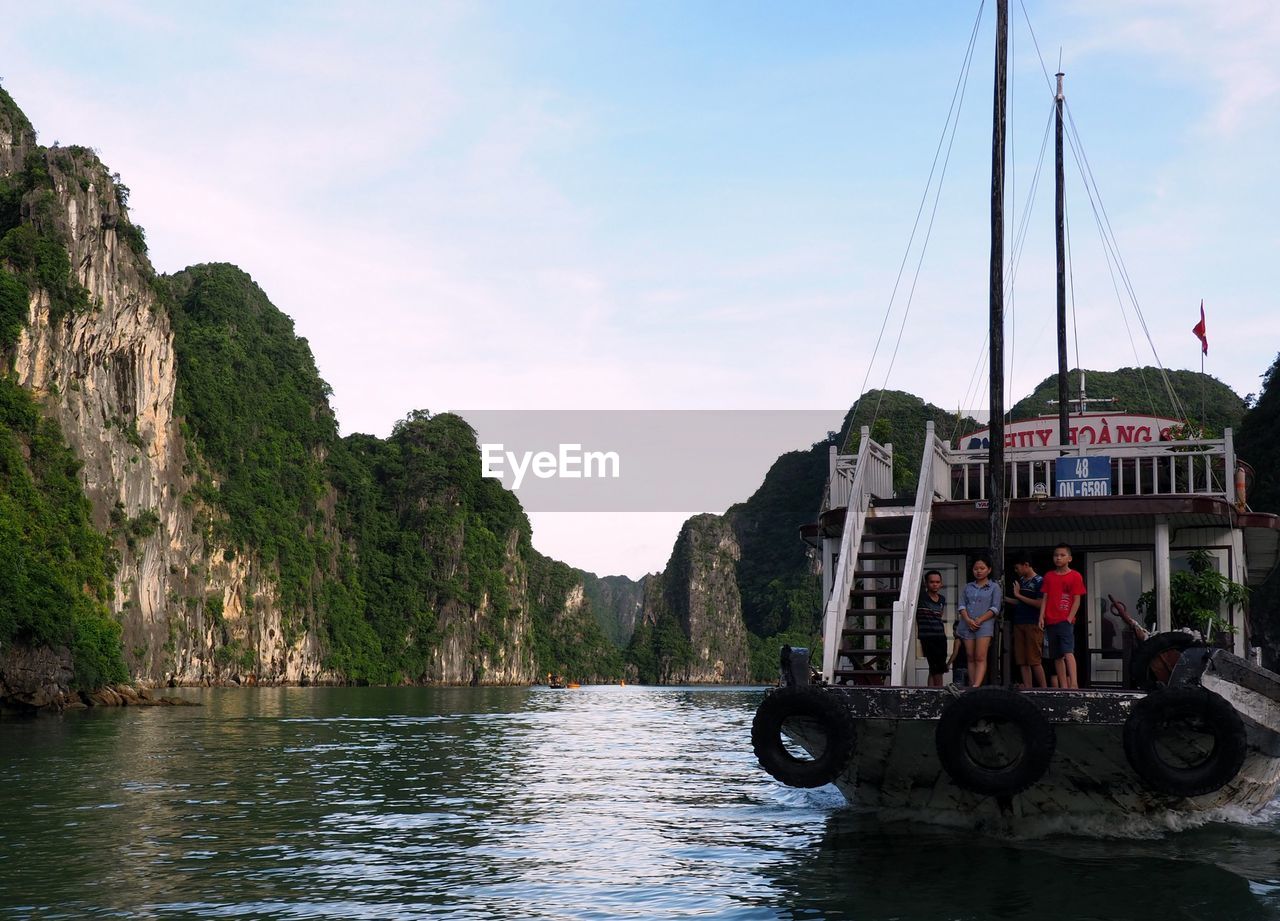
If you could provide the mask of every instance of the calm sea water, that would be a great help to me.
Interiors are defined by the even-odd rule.
[[[1252,822],[1120,837],[1041,834],[1010,841],[904,823],[886,825],[846,807],[835,790],[795,791],[772,782],[754,763],[747,736],[759,690],[603,687],[580,689],[224,689],[184,692],[202,707],[106,710],[0,723],[0,919],[120,918],[353,919],[521,918],[1142,919],[1280,919],[1280,807]]]

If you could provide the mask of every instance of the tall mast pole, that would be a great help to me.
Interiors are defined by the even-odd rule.
[[[1004,460],[1003,339],[1003,218],[1008,22],[1008,0],[997,0],[997,22],[995,63],[991,195],[990,308],[989,406],[990,410],[988,483],[990,548],[993,566],[992,578],[1000,585],[1003,577],[1005,482]]]
[[[1058,392],[1059,418],[1059,442],[1061,446],[1069,445],[1067,345],[1066,336],[1065,226],[1064,169],[1063,134],[1063,73],[1059,72],[1057,76],[1057,91],[1055,99],[1056,209],[1057,310]]]

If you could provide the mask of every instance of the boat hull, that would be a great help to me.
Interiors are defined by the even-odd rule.
[[[1247,747],[1242,767],[1226,785],[1209,794],[1186,797],[1152,791],[1127,760],[1123,728],[1134,705],[1146,695],[1140,692],[1039,690],[1022,692],[1040,708],[1055,730],[1056,745],[1046,773],[1024,791],[999,797],[976,794],[957,785],[940,763],[935,735],[942,712],[961,692],[929,688],[827,688],[843,705],[855,725],[856,741],[851,761],[834,782],[849,802],[861,808],[947,824],[1015,823],[1033,819],[1072,821],[1137,817],[1166,823],[1180,816],[1221,814],[1225,817],[1256,813],[1273,800],[1280,785],[1280,678],[1228,654],[1218,652],[1196,682],[1229,701],[1245,725]],[[794,720],[785,733],[812,754],[826,744],[817,728]]]

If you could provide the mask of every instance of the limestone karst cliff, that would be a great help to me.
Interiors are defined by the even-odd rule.
[[[109,602],[123,629],[123,651],[131,674],[140,679],[194,681],[231,676],[230,663],[218,661],[218,651],[233,642],[255,645],[255,670],[286,681],[320,676],[319,649],[304,636],[295,649],[285,649],[273,622],[278,617],[270,584],[252,559],[227,559],[195,530],[189,456],[174,415],[176,368],[170,318],[161,304],[141,233],[128,222],[126,191],[87,147],[44,148],[10,99],[0,129],[0,173],[16,206],[1,229],[9,242],[8,270],[23,269],[12,256],[23,236],[33,238],[36,251],[65,251],[69,275],[48,259],[35,266],[28,313],[18,342],[6,357],[5,370],[34,395],[59,428],[82,465],[79,479],[91,504],[94,525],[111,537],[115,559]],[[222,629],[208,613],[210,599],[220,599]],[[246,604],[257,606],[257,622],[250,628],[242,616]]]
[[[692,517],[682,527],[664,573],[646,578],[641,618],[628,649],[641,680],[667,684],[688,683],[742,683],[748,679],[748,647],[738,588],[737,564],[741,552],[728,520],[720,516],[705,514]]]
[[[474,435],[461,419],[411,413],[389,440],[356,435],[342,440],[306,342],[246,274],[229,265],[195,266],[171,277],[157,276],[147,257],[145,235],[128,218],[128,189],[85,147],[43,147],[16,103],[0,89],[0,326],[5,327],[0,371],[22,388],[69,446],[90,527],[104,538],[102,601],[119,630],[119,654],[130,679],[148,683],[400,681],[462,683],[528,683],[548,660],[564,659],[559,637],[603,641],[577,579],[546,584],[519,503],[492,481],[481,482]],[[43,646],[45,638],[0,616],[0,655]],[[73,643],[54,657],[66,667],[46,669],[54,686],[68,680]],[[20,454],[31,438],[13,440]]]

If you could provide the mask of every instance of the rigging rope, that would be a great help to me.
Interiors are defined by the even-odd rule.
[[[1162,363],[1123,260],[1094,176],[1078,132],[1071,110],[1067,106],[1067,116],[1070,129],[1068,133],[1073,154],[1085,186],[1107,257],[1109,272],[1114,259],[1115,269],[1128,295],[1130,303],[1150,347],[1175,414],[1185,416],[1185,412]],[[1124,317],[1124,302],[1117,288],[1117,299]],[[1145,378],[1139,365],[1139,373],[1145,383]],[[1159,409],[1152,400],[1152,411]],[[1152,398],[1148,390],[1148,399]]]
[[[885,390],[896,359],[932,231],[943,183],[949,162],[969,77],[976,40],[985,4],[983,0],[976,16],[951,103],[909,239],[891,294],[882,325],[854,409],[855,416],[863,394],[900,285],[916,234],[924,207],[927,200],[944,142],[946,143],[946,153],[935,191],[933,204],[900,326],[871,418],[871,427],[877,422]]]
[[[1175,415],[1185,417],[1185,413],[1160,359],[1114,237],[1108,217],[1086,156],[1072,114],[1063,100],[1070,126],[1068,137],[1077,165],[1085,184],[1108,258],[1108,267],[1111,272],[1110,260],[1113,256],[1136,315],[1145,334],[1170,400]],[[1125,314],[1123,301],[1117,288],[1116,292],[1129,337],[1134,349],[1138,373],[1153,413],[1159,411],[1148,385]],[[1024,0],[1019,0],[1047,86],[1054,92],[1054,86],[1051,80],[1034,30]],[[1072,306],[1077,368],[1081,368],[1078,341],[1078,326],[1075,315],[1074,282],[1072,277]],[[1114,272],[1112,288],[1116,287]]]

